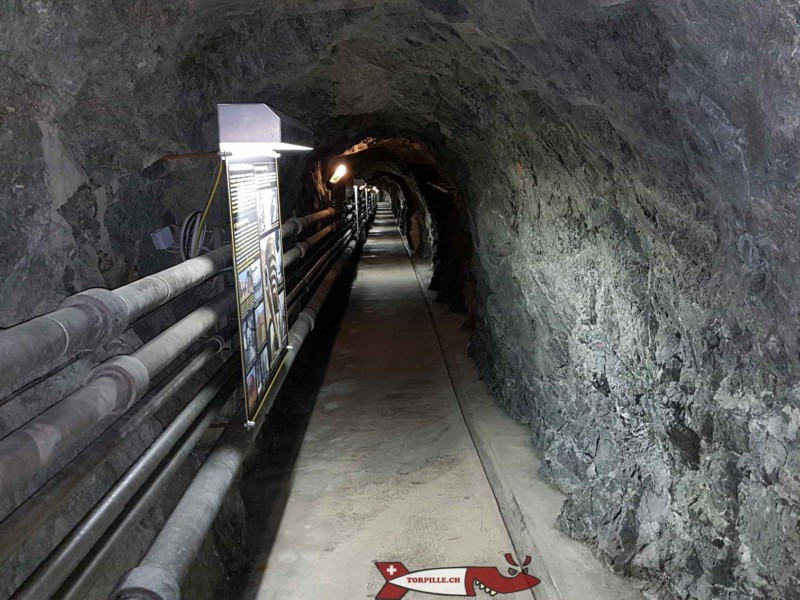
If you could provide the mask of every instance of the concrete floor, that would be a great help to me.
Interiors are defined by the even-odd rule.
[[[275,448],[245,483],[249,512],[262,515],[250,545],[260,549],[251,570],[243,597],[248,599],[297,598],[353,599],[374,597],[385,583],[374,562],[402,562],[410,570],[465,566],[507,567],[502,555],[531,540],[509,535],[503,517],[516,528],[519,522],[507,509],[507,489],[493,490],[489,482],[502,485],[481,439],[474,442],[464,417],[476,411],[475,399],[463,414],[456,392],[463,385],[452,381],[446,358],[452,362],[456,338],[449,337],[442,346],[414,270],[388,208],[382,206],[363,252],[339,328],[319,335],[330,337],[329,358],[317,381],[295,379],[291,402],[296,403],[294,424],[277,430]],[[596,561],[580,573],[588,585],[572,587],[582,595],[565,595],[557,578],[571,577],[574,570],[564,566],[551,575],[541,560],[541,548],[518,548],[521,553],[535,556],[530,572],[544,581],[535,590],[537,598],[634,598],[626,588],[599,586],[603,593],[582,593],[591,589],[591,577],[612,577]],[[491,435],[503,435],[503,426],[493,412]],[[586,550],[570,559],[594,560]],[[532,598],[531,590],[509,595],[515,598]],[[432,597],[409,591],[405,599]],[[519,444],[519,430],[511,432],[513,443]],[[525,481],[534,476],[536,465],[531,466]],[[553,532],[542,540],[552,544]],[[509,417],[504,425],[518,427]]]

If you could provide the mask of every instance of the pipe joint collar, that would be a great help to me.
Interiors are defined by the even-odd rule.
[[[109,600],[180,600],[180,591],[179,582],[171,574],[160,568],[144,565],[133,569],[123,576],[109,597]]]
[[[146,367],[137,359],[128,355],[120,355],[111,358],[94,369],[89,376],[89,381],[101,377],[110,377],[121,383],[125,394],[124,402],[126,407],[130,406],[137,400],[146,394],[150,385],[150,377]]]
[[[287,238],[293,237],[297,235],[303,230],[304,226],[303,222],[298,217],[293,217],[286,220],[283,224],[281,228],[283,236]]]
[[[298,334],[290,332],[290,339],[289,344],[295,348],[299,348],[303,343],[307,335],[314,329],[315,321],[315,317],[311,316],[307,308],[299,314],[292,329],[293,331],[297,327]]]
[[[101,328],[91,342],[93,348],[116,338],[128,327],[129,323],[127,306],[120,296],[109,290],[101,288],[92,288],[66,298],[61,304],[60,308],[72,307],[91,312],[98,317],[101,323]]]
[[[230,340],[226,340],[222,335],[217,334],[212,336],[208,338],[208,343],[212,344],[216,347],[214,351],[217,354],[221,352],[228,347]]]

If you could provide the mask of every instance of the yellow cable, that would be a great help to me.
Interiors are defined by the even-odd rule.
[[[220,160],[218,165],[216,177],[198,226],[198,231],[197,240],[194,247],[192,249],[192,257],[196,256],[199,249],[198,247],[202,236],[202,232],[205,226],[205,222],[222,175],[223,167],[223,161]]]

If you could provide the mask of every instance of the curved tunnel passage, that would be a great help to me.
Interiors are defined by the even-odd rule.
[[[367,138],[326,160],[328,167],[320,169],[320,173],[330,173],[339,165],[346,165],[349,174],[341,183],[359,179],[376,186],[387,194],[398,219],[398,224],[416,255],[431,261],[435,271],[430,286],[439,293],[438,299],[460,312],[466,311],[465,290],[471,289],[470,267],[472,246],[464,201],[453,179],[439,163],[425,143],[406,138]],[[341,195],[343,191],[341,184],[335,190]]]
[[[217,102],[268,102],[310,124],[318,135],[316,155],[282,162],[282,213],[303,215],[326,204],[320,186],[332,161],[352,160],[353,174],[379,186],[392,201],[412,250],[434,262],[434,286],[443,302],[468,316],[470,351],[503,407],[531,430],[532,443],[543,452],[541,473],[568,496],[557,521],[561,531],[591,547],[611,568],[641,581],[648,593],[661,598],[793,598],[800,587],[798,567],[798,339],[797,80],[797,14],[789,0],[753,3],[574,0],[567,2],[454,0],[229,2],[180,0],[164,6],[146,2],[12,3],[0,10],[3,32],[0,88],[1,326],[6,327],[54,309],[65,296],[95,286],[114,288],[175,263],[175,256],[154,250],[149,233],[180,221],[204,199],[214,155],[185,160],[161,157],[214,150]],[[45,392],[33,390],[2,406],[3,436],[48,408],[81,383],[85,374],[105,356],[134,349],[194,306],[185,300],[162,309],[122,337],[60,371]],[[3,594],[9,595],[35,565],[22,556],[4,564]],[[3,516],[31,491],[3,489]],[[210,215],[212,225],[225,225],[226,210],[219,202]],[[109,485],[109,473],[84,492],[90,498]],[[150,421],[141,444],[163,426]]]

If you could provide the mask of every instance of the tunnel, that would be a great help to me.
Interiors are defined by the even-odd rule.
[[[799,220],[800,11],[790,0],[332,0],[6,1],[0,13],[0,598],[189,599],[500,597],[550,599],[800,599],[800,261]],[[314,135],[305,152],[279,152],[275,279],[286,297],[271,310],[283,326],[270,333],[283,358],[258,372],[259,408],[248,397],[248,335],[237,312],[244,284],[231,262],[233,181],[217,127],[220,105],[266,105]]]

